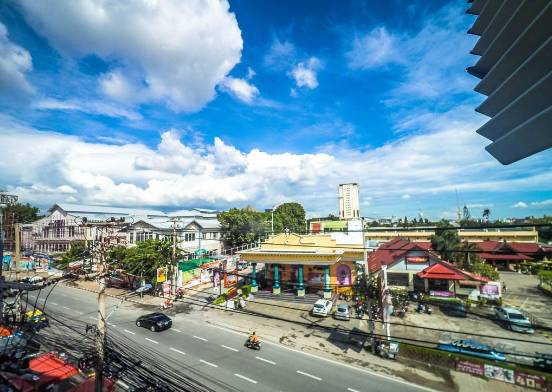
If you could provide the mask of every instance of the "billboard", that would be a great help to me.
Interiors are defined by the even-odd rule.
[[[161,267],[157,269],[157,280],[156,278],[157,283],[162,283],[166,281],[167,280],[166,275],[167,277],[167,272],[165,267]]]

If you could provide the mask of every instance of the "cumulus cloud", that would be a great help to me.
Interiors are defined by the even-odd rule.
[[[527,208],[528,206],[528,204],[522,201],[517,202],[515,205],[512,206],[515,208]]]
[[[220,84],[221,89],[226,92],[230,94],[239,100],[248,104],[251,104],[255,98],[259,96],[260,93],[257,87],[251,83],[246,79],[230,77],[226,77]]]
[[[38,32],[45,36],[53,47],[67,57],[80,58],[90,55],[96,55],[110,64],[116,64],[99,81],[101,90],[110,97],[125,102],[163,102],[178,111],[194,111],[200,109],[215,96],[215,88],[240,60],[243,43],[240,30],[235,15],[229,11],[229,4],[226,0],[191,1],[168,0],[160,2],[143,0],[113,4],[99,0],[85,0],[45,2],[38,2],[31,0],[19,0],[26,19]]]
[[[546,200],[535,202],[531,202],[531,206],[539,207],[543,207],[552,206],[552,199],[548,199]]]
[[[397,38],[391,35],[384,26],[375,28],[364,36],[358,36],[354,38],[352,48],[346,55],[349,67],[353,69],[370,69],[392,63],[402,63],[402,58],[397,46]]]
[[[290,74],[296,83],[297,87],[304,87],[310,89],[314,89],[318,87],[317,72],[321,67],[321,63],[319,59],[315,57],[310,57],[306,62],[300,62],[291,70]]]
[[[141,115],[135,111],[126,109],[120,106],[100,101],[80,100],[75,99],[65,100],[61,100],[50,98],[46,98],[35,101],[32,106],[37,109],[42,110],[76,111],[97,115],[101,115],[118,118],[121,117],[130,120],[138,120],[143,119]]]
[[[31,56],[27,50],[15,44],[9,40],[6,26],[0,22],[0,94],[5,95],[24,95],[34,92],[34,87],[28,82],[26,74],[33,70],[32,61]]]
[[[198,205],[222,208],[251,204],[261,208],[272,205],[275,200],[299,200],[310,211],[334,211],[337,185],[344,181],[360,182],[362,189],[369,189],[372,205],[382,199],[414,194],[431,197],[435,194],[462,192],[484,192],[489,195],[500,194],[513,188],[528,191],[551,191],[552,173],[547,169],[552,155],[547,152],[506,168],[485,153],[480,139],[473,131],[473,124],[457,123],[443,114],[440,120],[433,123],[435,129],[377,147],[352,148],[346,144],[331,146],[313,154],[271,153],[257,149],[243,151],[217,137],[208,142],[198,139],[191,143],[185,141],[191,131],[170,129],[162,133],[159,144],[153,147],[131,142],[118,145],[87,141],[81,138],[54,132],[41,132],[0,115],[0,142],[4,152],[0,157],[0,170],[4,185],[23,199],[43,206],[71,197],[72,201],[137,206],[187,206]]]
[[[406,200],[411,198],[411,195],[409,194],[405,194],[401,196],[401,198]]]

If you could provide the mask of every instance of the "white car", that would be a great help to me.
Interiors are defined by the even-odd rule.
[[[315,303],[311,312],[313,316],[327,317],[331,312],[333,305],[332,301],[327,300],[323,299],[318,299]]]
[[[534,329],[529,319],[525,316],[517,309],[510,307],[496,307],[495,312],[497,317],[505,326],[513,331],[518,332],[532,334],[534,333]]]

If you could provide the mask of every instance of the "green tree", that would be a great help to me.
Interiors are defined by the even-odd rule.
[[[90,250],[86,246],[84,241],[74,241],[71,245],[67,251],[63,253],[61,258],[56,264],[56,268],[63,270],[67,269],[70,263],[81,260],[83,260],[83,267],[86,259],[90,258]]]
[[[442,220],[438,225],[435,234],[430,237],[432,247],[441,257],[443,259],[447,261],[456,261],[457,255],[456,251],[460,248],[461,241],[456,230],[446,221]]]
[[[485,208],[484,210],[483,208],[482,216],[485,222],[488,222],[491,212],[489,208]]]
[[[42,217],[39,213],[39,208],[35,207],[28,203],[24,204],[19,203],[2,208],[2,214],[5,216],[10,216],[13,214],[15,223],[29,223],[37,220]]]
[[[221,225],[222,235],[226,244],[233,247],[256,241],[267,232],[267,220],[269,220],[268,213],[257,212],[252,207],[247,207],[242,209],[237,208],[233,208],[228,211],[219,213],[218,218]]]
[[[305,210],[301,204],[294,202],[290,202],[288,203],[284,203],[278,206],[274,211],[274,229],[275,233],[282,232],[287,228],[292,232],[297,233],[305,233]]]
[[[166,239],[162,240],[152,239],[138,242],[136,246],[131,248],[127,248],[123,251],[120,247],[113,248],[108,255],[108,258],[126,272],[138,276],[142,276],[148,280],[153,280],[156,275],[157,268],[168,266],[172,263],[172,253],[173,249],[171,240]]]
[[[470,266],[469,271],[488,278],[496,282],[499,278],[499,274],[492,265],[486,263],[482,261],[478,261]]]

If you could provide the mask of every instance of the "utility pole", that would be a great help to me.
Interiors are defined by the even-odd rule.
[[[171,287],[171,291],[173,295],[176,295],[177,276],[178,266],[176,260],[176,246],[177,242],[176,225],[176,221],[174,220],[172,221],[173,225],[173,239],[172,260],[172,270],[173,274]]]
[[[100,266],[100,284],[98,296],[98,311],[97,330],[96,341],[97,361],[95,385],[95,392],[103,392],[103,372],[105,364],[105,345],[106,341],[105,324],[105,277],[103,274],[103,268]]]
[[[371,343],[371,350],[374,355],[375,353],[375,341],[374,336],[375,324],[372,309],[372,296],[370,292],[370,272],[368,260],[368,253],[366,245],[365,236],[365,222],[364,217],[361,218],[362,232],[363,261],[364,262],[366,286],[366,291],[368,299],[368,327],[370,335]]]
[[[14,227],[14,232],[15,236],[14,241],[15,239],[15,249],[14,266],[13,266],[17,277],[17,266],[19,265],[20,259],[20,224],[15,222]]]

